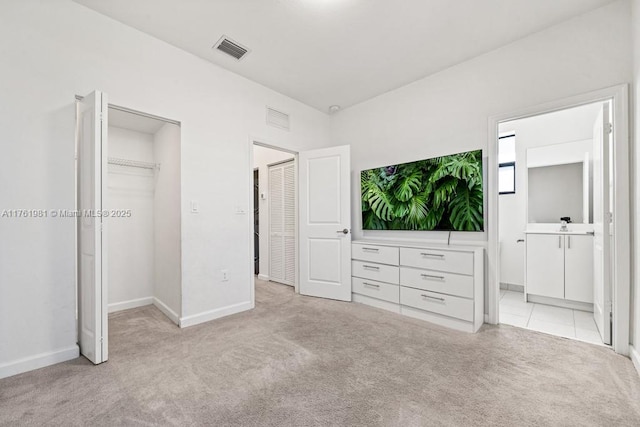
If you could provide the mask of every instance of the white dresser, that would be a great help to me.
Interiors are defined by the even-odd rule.
[[[476,332],[484,322],[484,249],[479,247],[468,247],[448,245],[427,245],[360,240],[352,242],[352,296],[354,302],[362,303],[467,332]]]

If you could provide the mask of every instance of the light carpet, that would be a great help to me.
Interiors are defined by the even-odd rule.
[[[83,358],[0,380],[0,425],[89,425],[93,426],[136,425],[348,426],[491,425],[623,426],[640,425],[640,380],[630,361],[606,348],[507,326],[484,326],[477,335],[457,332],[362,305],[294,295],[291,287],[258,281],[256,288],[256,309],[181,330],[151,305],[110,315],[110,360],[96,367]]]

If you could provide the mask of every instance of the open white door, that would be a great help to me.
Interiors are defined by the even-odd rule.
[[[609,103],[604,103],[594,125],[593,148],[593,212],[594,234],[594,319],[604,344],[611,344],[611,302],[610,227],[612,216],[610,201],[610,138],[611,126],[609,122]]]
[[[299,288],[300,294],[346,301],[351,301],[351,276],[350,199],[350,146],[340,146],[299,153],[299,193],[300,279]]]
[[[108,307],[106,279],[107,272],[106,259],[106,231],[101,216],[97,214],[103,210],[103,195],[106,195],[107,153],[107,117],[108,107],[106,94],[95,91],[78,102],[77,124],[78,150],[78,206],[79,212],[78,225],[78,320],[80,353],[96,365],[108,359],[107,340],[107,323]]]

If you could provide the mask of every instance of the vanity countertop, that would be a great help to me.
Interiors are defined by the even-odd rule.
[[[573,230],[569,229],[568,231],[560,231],[558,226],[558,229],[554,230],[538,230],[540,229],[528,230],[530,229],[525,230],[525,234],[547,234],[568,235],[593,235],[593,231],[581,230]]]
[[[592,224],[571,223],[567,225],[568,229],[567,231],[560,231],[561,224],[557,223],[553,224],[545,223],[528,223],[524,233],[527,234],[546,234],[569,235],[592,235],[594,228]]]

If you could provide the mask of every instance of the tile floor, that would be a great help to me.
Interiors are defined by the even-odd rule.
[[[593,317],[593,313],[535,303],[524,302],[523,293],[505,290],[501,290],[500,309],[500,322],[506,324],[546,333],[596,344],[603,345]]]

